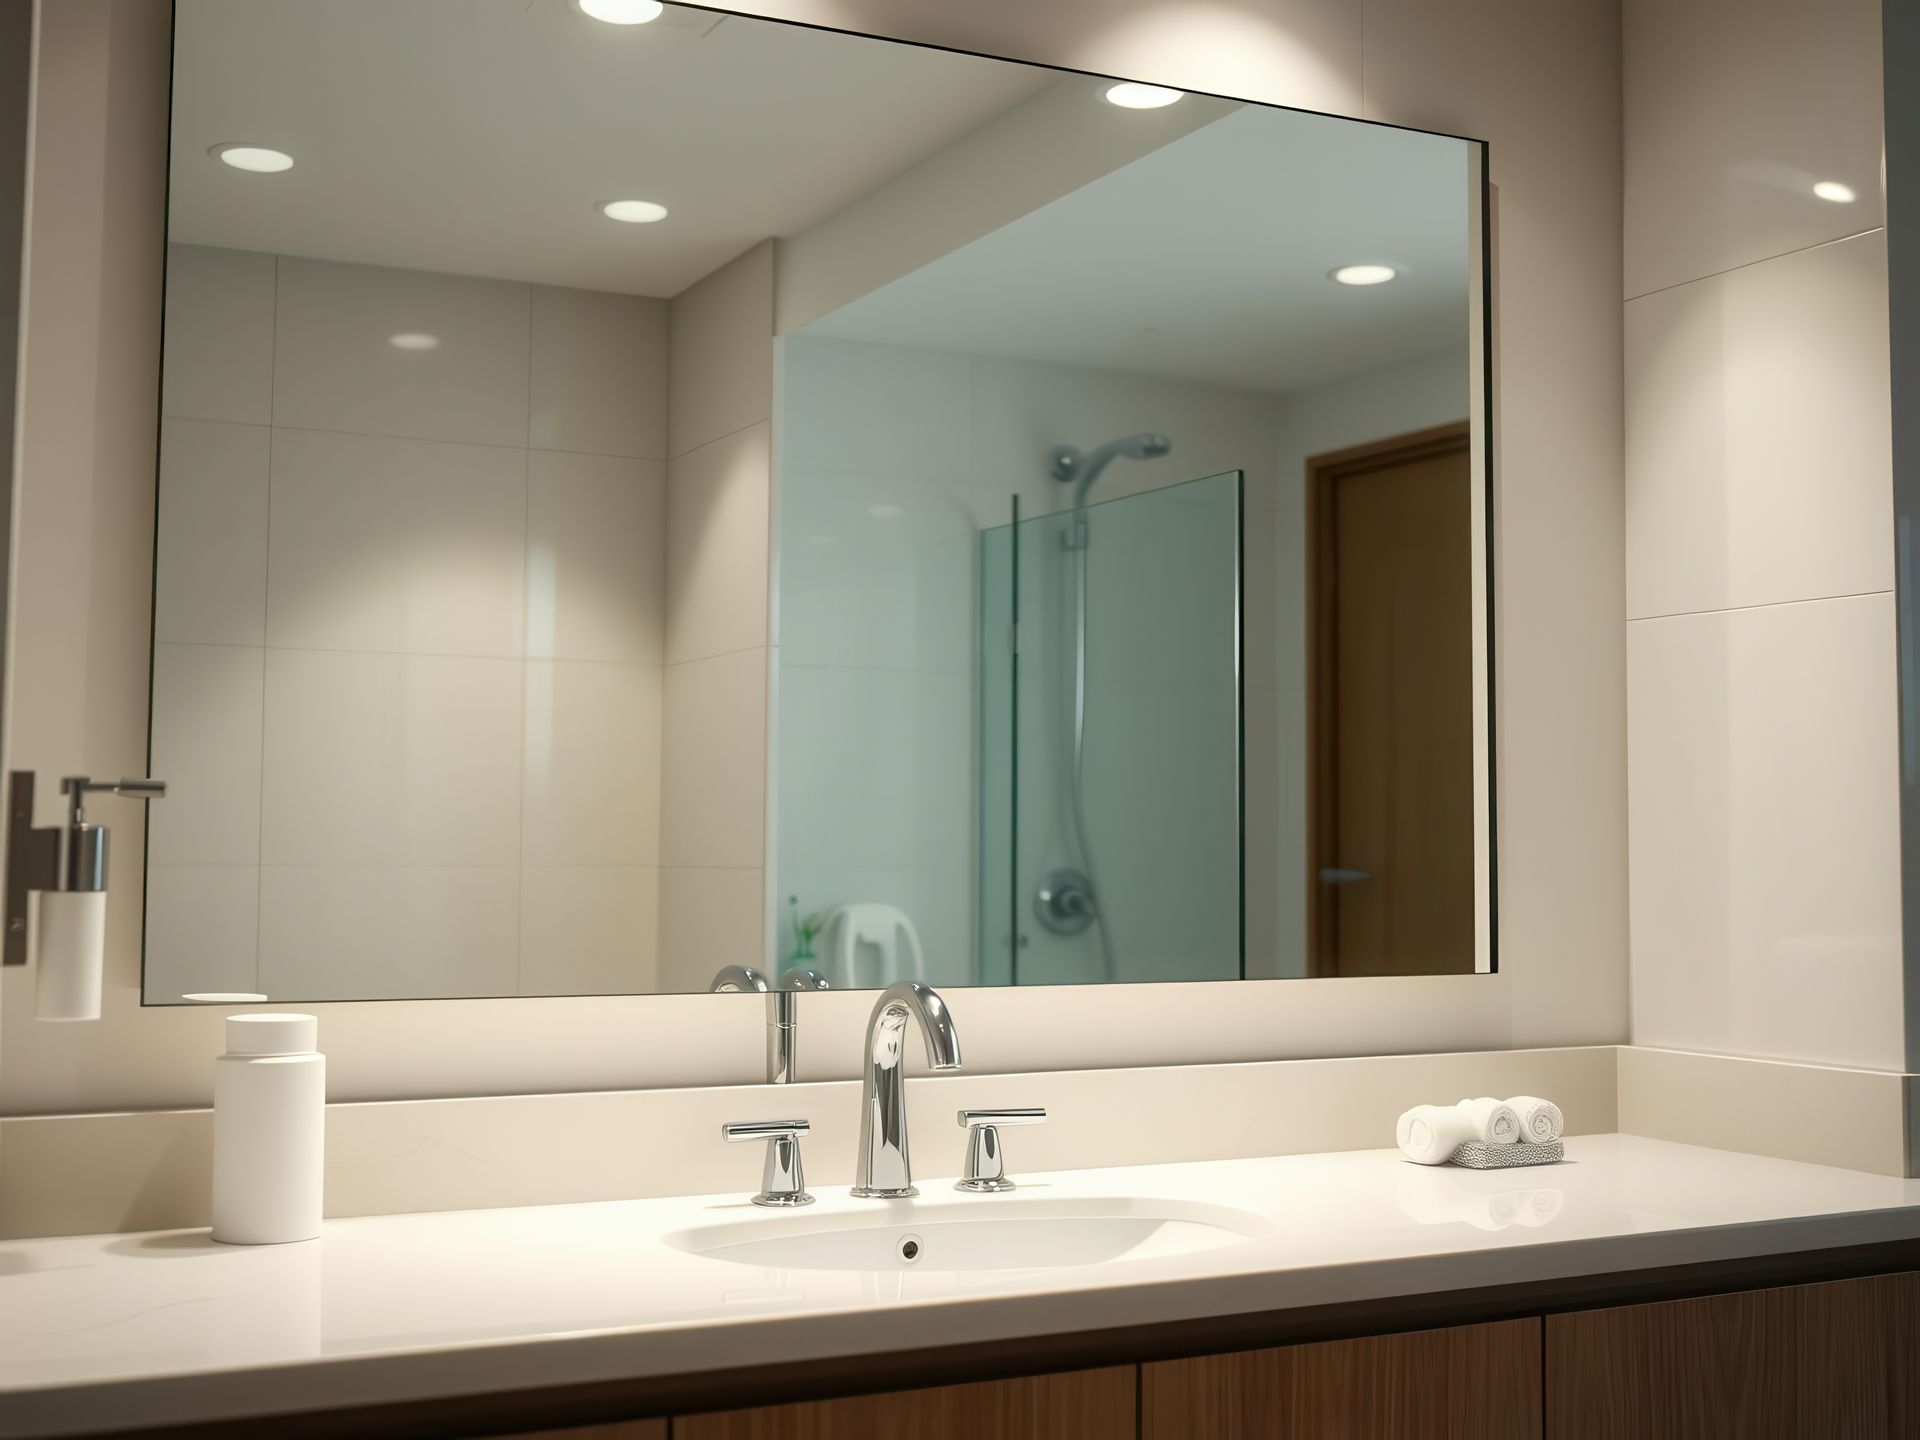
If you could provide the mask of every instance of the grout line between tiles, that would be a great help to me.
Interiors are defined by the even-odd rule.
[[[1887,228],[1883,225],[1868,227],[1849,234],[1793,248],[1645,291],[1624,298],[1625,304],[1701,282],[1726,276],[1780,259],[1802,254],[1882,232]]]
[[[1815,596],[1737,606],[1713,607],[1702,609],[1628,617],[1627,624],[1638,624],[1650,621],[1739,613],[1782,608],[1790,606],[1830,603],[1847,600],[1894,594],[1894,589],[1888,588],[1826,596]]]

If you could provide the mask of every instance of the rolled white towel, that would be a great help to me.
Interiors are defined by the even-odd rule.
[[[1505,1102],[1489,1097],[1480,1097],[1476,1099],[1463,1099],[1456,1108],[1472,1127],[1472,1138],[1487,1144],[1513,1144],[1522,1138],[1520,1119],[1516,1111]]]
[[[1522,1141],[1541,1144],[1560,1138],[1564,1130],[1564,1118],[1558,1106],[1548,1100],[1532,1096],[1516,1096],[1507,1100],[1506,1104],[1514,1110],[1519,1120]]]
[[[1475,1138],[1473,1126],[1458,1107],[1423,1105],[1408,1110],[1400,1116],[1396,1126],[1396,1143],[1405,1157],[1421,1165],[1439,1165],[1447,1162],[1460,1145]]]

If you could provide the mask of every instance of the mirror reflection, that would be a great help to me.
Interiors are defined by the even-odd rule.
[[[145,992],[149,1004],[232,991],[295,1000],[705,991],[727,965],[858,989],[916,977],[944,987],[1460,972],[1490,969],[1480,146],[1468,141],[670,5],[650,24],[607,25],[564,0],[178,0],[156,560],[152,770],[173,784],[149,823]]]

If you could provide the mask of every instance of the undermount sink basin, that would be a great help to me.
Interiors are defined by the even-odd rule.
[[[766,1268],[846,1271],[965,1271],[1074,1267],[1166,1257],[1237,1245],[1268,1231],[1262,1218],[1226,1206],[1176,1200],[1110,1199],[1054,1199],[1013,1195],[977,1200],[927,1200],[875,1205],[871,1216],[846,1213],[800,1214],[689,1229],[664,1237],[676,1249],[710,1258]]]

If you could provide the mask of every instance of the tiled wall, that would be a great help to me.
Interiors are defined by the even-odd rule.
[[[146,994],[162,1004],[187,991],[259,991],[283,999],[647,991],[656,987],[662,686],[670,645],[666,553],[666,304],[657,300],[191,246],[170,248],[155,623],[153,768],[173,789],[152,811]]]
[[[1626,190],[1627,562],[1633,1038],[1639,1044],[1898,1069],[1903,1063],[1886,241],[1881,219],[1880,0],[1730,4],[1630,0],[1626,7]],[[1813,196],[1822,179],[1853,188],[1850,205]]]
[[[764,966],[767,952],[765,866],[768,684],[772,665],[768,628],[772,374],[772,246],[763,242],[675,297],[671,304],[671,348],[668,420],[668,545],[664,744],[665,783],[661,801],[661,990],[705,991],[715,970],[729,962]]]

